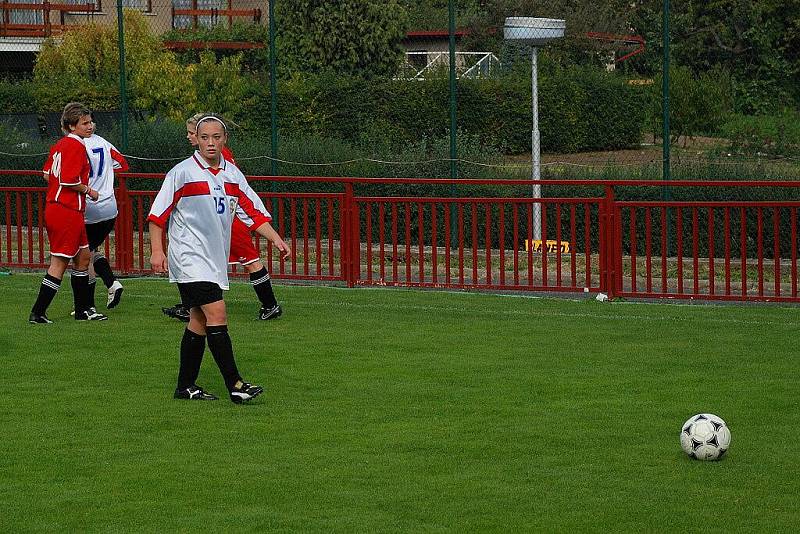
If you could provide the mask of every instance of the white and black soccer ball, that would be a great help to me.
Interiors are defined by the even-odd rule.
[[[714,414],[702,413],[691,417],[683,424],[680,436],[681,447],[692,458],[700,460],[719,460],[725,455],[729,448],[731,440],[730,430],[724,420]]]

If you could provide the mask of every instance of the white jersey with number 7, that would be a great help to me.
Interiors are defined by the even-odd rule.
[[[91,224],[111,219],[117,216],[118,210],[114,192],[114,171],[124,171],[128,169],[128,163],[115,146],[99,135],[94,134],[83,141],[85,145],[90,164],[89,186],[98,192],[98,201],[93,201],[87,196],[85,219],[86,224]]]

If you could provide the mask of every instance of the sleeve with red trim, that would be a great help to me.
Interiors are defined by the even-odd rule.
[[[123,172],[127,171],[129,168],[129,164],[125,158],[114,146],[110,144],[110,151],[111,157],[113,161],[113,167],[114,171]]]
[[[257,228],[266,222],[272,222],[272,217],[257,194],[250,186],[243,174],[236,168],[236,172],[230,173],[236,181],[235,184],[230,184],[237,190],[230,192],[239,198],[236,215],[250,230]]]
[[[147,220],[154,223],[160,227],[164,228],[175,205],[180,198],[180,193],[184,181],[182,173],[175,168],[168,172],[156,197],[153,202]]]

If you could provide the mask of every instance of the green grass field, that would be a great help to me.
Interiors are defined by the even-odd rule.
[[[268,388],[252,405],[236,406],[227,400],[205,403],[172,400],[182,324],[163,316],[159,308],[177,302],[177,290],[162,279],[128,280],[122,304],[105,323],[77,323],[68,316],[72,298],[67,280],[49,312],[53,325],[30,325],[25,322],[42,274],[1,276],[0,333],[3,369],[0,375],[0,531],[145,531],[415,531],[753,531],[796,532],[800,527],[797,497],[800,493],[798,309],[782,307],[610,303],[419,291],[277,286],[285,316],[265,324],[256,320],[256,299],[248,284],[235,283],[227,297],[234,348],[244,377]],[[716,464],[690,460],[680,449],[678,434],[685,419],[702,410],[718,414],[729,423],[733,438],[729,456]],[[208,351],[198,383],[221,396],[225,388]]]

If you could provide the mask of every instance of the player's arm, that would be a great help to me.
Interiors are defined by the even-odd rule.
[[[254,229],[255,232],[269,240],[281,253],[281,258],[286,259],[291,254],[291,250],[287,243],[282,239],[269,222],[265,222],[258,227]]]
[[[60,175],[58,176],[59,184],[63,187],[74,191],[80,194],[86,194],[93,200],[99,199],[99,193],[87,184],[82,183],[81,178],[81,172],[86,161],[86,151],[82,150],[66,150],[61,153]],[[45,169],[49,171],[53,169]]]
[[[164,252],[163,241],[164,229],[155,222],[151,220],[149,223],[149,228],[151,251],[151,257],[150,262],[155,273],[163,273],[167,271],[167,259]]]
[[[239,172],[238,175],[238,194],[239,200],[237,208],[236,216],[246,224],[250,230],[255,232],[269,240],[281,253],[282,258],[286,259],[291,254],[291,249],[275,230],[270,223],[271,219],[271,215],[267,210],[260,198],[250,186],[243,174]]]
[[[91,199],[96,201],[99,197],[99,193],[86,184],[80,184],[73,186],[65,186],[79,193],[88,195]]]
[[[176,186],[177,177],[170,171],[166,176],[161,188],[153,202],[148,216],[151,253],[151,266],[155,272],[162,273],[168,271],[168,264],[163,245],[164,239],[164,229],[176,202],[180,196],[179,192],[180,188]]]

